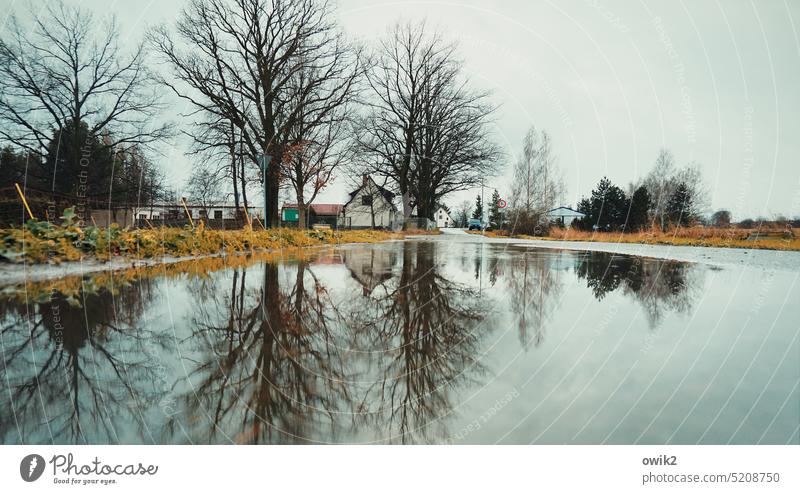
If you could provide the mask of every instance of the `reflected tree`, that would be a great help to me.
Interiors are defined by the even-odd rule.
[[[534,346],[539,346],[544,339],[547,322],[552,318],[563,289],[563,282],[560,277],[560,271],[553,269],[553,258],[550,254],[539,251],[526,251],[516,252],[507,262],[512,264],[506,269],[513,317],[518,330],[519,340],[525,349],[529,348],[532,342]]]
[[[183,413],[172,417],[168,425],[171,434],[181,427],[191,426],[189,433],[193,441],[208,443],[233,441],[240,443],[300,443],[323,435],[333,438],[336,415],[348,410],[349,397],[344,372],[343,357],[335,340],[335,314],[329,311],[330,303],[326,289],[310,268],[307,260],[291,264],[295,278],[288,289],[280,289],[280,267],[272,262],[264,264],[260,287],[247,285],[244,272],[233,272],[226,310],[201,310],[195,322],[196,330],[190,338],[204,341],[203,359],[189,375],[189,390],[182,398]]]
[[[656,328],[667,312],[688,314],[692,308],[702,281],[701,276],[702,271],[687,263],[630,256],[623,256],[602,252],[586,252],[576,258],[575,271],[578,277],[586,280],[587,285],[598,300],[603,300],[608,293],[621,289],[622,293],[636,299],[643,306],[650,328]]]
[[[9,389],[0,402],[0,437],[4,443],[108,443],[131,442],[133,433],[138,441],[153,442],[143,411],[158,402],[168,387],[164,382],[157,355],[166,345],[165,339],[141,321],[142,312],[152,296],[151,281],[143,280],[109,289],[103,288],[95,291],[87,284],[75,294],[69,295],[56,291],[47,295],[45,301],[28,304],[6,299],[1,306],[3,360],[2,377]],[[118,429],[120,423],[135,424],[134,428]]]
[[[487,310],[482,306],[476,289],[450,281],[439,272],[437,265],[437,242],[408,242],[402,244],[402,263],[399,275],[370,297],[354,302],[360,307],[349,314],[354,326],[355,348],[364,348],[369,360],[358,382],[366,383],[355,411],[361,424],[374,426],[380,441],[405,443],[441,440],[448,433],[442,419],[453,412],[455,392],[480,378],[486,371],[478,360],[478,346],[486,329],[482,324]]]

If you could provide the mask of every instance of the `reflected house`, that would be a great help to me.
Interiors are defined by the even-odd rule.
[[[325,252],[321,252],[313,258],[312,265],[327,265],[331,266],[344,264],[344,258],[343,254],[335,250],[331,249],[330,251]]]
[[[362,287],[362,295],[368,295],[372,293],[374,289],[393,277],[393,270],[397,260],[397,254],[394,249],[386,248],[357,248],[346,249],[342,251],[342,255],[345,265],[348,269],[351,275]]]

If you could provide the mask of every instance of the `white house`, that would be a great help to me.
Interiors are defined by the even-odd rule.
[[[436,228],[447,228],[452,227],[455,223],[451,217],[448,211],[441,206],[439,206],[435,213],[434,217],[436,224]]]
[[[235,219],[235,205],[231,202],[215,202],[204,205],[187,202],[185,211],[183,204],[179,202],[175,204],[144,205],[133,209],[133,218],[141,220],[158,220],[172,218],[185,218],[187,209],[193,220],[207,219],[220,220],[231,220]],[[250,218],[256,218],[263,219],[263,208],[259,207],[248,206],[247,211]],[[243,209],[242,204],[239,209]]]
[[[547,216],[548,220],[552,222],[560,222],[567,228],[569,228],[574,220],[583,218],[587,215],[568,207],[562,206],[548,211]]]
[[[394,203],[394,194],[386,189],[376,184],[372,178],[365,175],[361,185],[349,194],[349,199],[344,206],[341,215],[340,227],[358,229],[375,228],[394,229],[398,227],[401,217]]]

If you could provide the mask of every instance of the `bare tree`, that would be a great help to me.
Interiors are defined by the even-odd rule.
[[[455,223],[460,227],[467,227],[468,222],[472,208],[472,202],[468,200],[463,200],[465,201],[460,202],[455,210],[455,214],[454,219]]]
[[[225,188],[222,179],[226,179],[231,186],[232,195],[236,216],[240,218],[240,201],[244,201],[244,207],[247,208],[247,176],[244,164],[244,157],[241,152],[242,145],[236,127],[229,121],[212,118],[205,122],[199,123],[193,132],[184,132],[193,140],[190,154],[197,157],[199,163],[203,163],[203,170],[199,170],[198,173],[212,172],[219,180],[218,186]]]
[[[21,22],[15,14],[11,16],[0,39],[0,137],[35,154],[44,154],[52,138],[66,128],[78,129],[85,128],[89,136],[104,136],[103,143],[109,147],[124,147],[149,144],[167,136],[170,132],[166,125],[154,123],[161,106],[152,78],[147,69],[143,44],[134,45],[130,54],[124,54],[118,43],[118,27],[113,16],[99,23],[91,13],[78,7],[68,6],[59,0],[31,7],[29,22]],[[80,150],[82,142],[76,142],[70,147],[74,156],[69,157],[76,163],[81,159]],[[79,139],[82,133],[77,131],[71,133],[73,139]]]
[[[510,204],[512,223],[516,223],[518,228],[526,228],[534,226],[526,224],[531,222],[538,223],[546,212],[554,208],[561,200],[563,196],[564,186],[560,171],[557,166],[552,151],[552,142],[549,134],[545,131],[538,132],[535,128],[531,128],[524,138],[523,152],[517,161],[514,168],[514,178]]]
[[[669,221],[668,206],[679,185],[683,183],[691,205],[691,210],[684,212],[690,217],[699,218],[707,212],[709,205],[709,191],[704,181],[698,164],[692,163],[680,169],[676,167],[673,154],[668,149],[661,149],[652,170],[645,178],[643,184],[649,192],[651,199],[651,209],[650,213],[653,221],[663,230],[667,228]]]
[[[131,210],[131,206],[135,205],[137,208],[148,205],[152,205],[163,197],[165,179],[163,174],[137,145],[132,145],[124,149],[117,150],[113,157],[113,169],[110,174],[112,179],[110,183],[109,199],[114,203],[124,205],[121,209],[123,213],[123,223],[128,224],[128,214]],[[112,208],[113,220],[118,221],[117,216],[120,208]]]
[[[171,77],[163,77],[162,82],[195,109],[191,116],[204,118],[194,122],[200,133],[203,127],[218,120],[231,122],[239,132],[243,155],[247,157],[248,164],[261,172],[261,156],[272,157],[264,178],[267,194],[267,226],[278,225],[278,203],[282,157],[300,120],[308,129],[326,123],[347,98],[358,78],[362,62],[332,21],[333,16],[328,2],[316,0],[191,0],[179,17],[175,27],[178,43],[164,26],[150,32],[150,40],[172,69]],[[307,77],[297,78],[298,73],[304,73]]]
[[[219,171],[206,164],[201,164],[193,169],[186,186],[188,197],[194,202],[198,202],[205,212],[214,204],[224,200],[224,194],[220,186],[223,178],[219,175]]]
[[[667,220],[667,204],[674,191],[677,184],[675,180],[675,173],[676,173],[673,154],[668,149],[661,149],[655,163],[654,167],[644,180],[644,185],[647,189],[651,198],[651,216],[654,222],[657,222],[662,229],[666,228]]]
[[[434,72],[427,78],[428,83],[422,87],[422,99],[421,124],[415,140],[415,179],[413,184],[418,216],[433,219],[437,205],[442,198],[450,193],[469,189],[478,186],[488,177],[494,175],[503,154],[490,138],[488,129],[495,107],[488,103],[489,93],[470,91],[460,74],[462,68],[459,62],[449,61],[448,66],[429,68]]]
[[[288,140],[281,164],[281,177],[288,182],[295,195],[298,208],[298,228],[306,228],[307,205],[313,203],[318,194],[334,180],[334,173],[341,164],[352,157],[351,134],[349,129],[352,118],[353,107],[358,93],[356,83],[357,73],[353,73],[353,83],[348,91],[342,91],[338,104],[333,107],[327,102],[321,105],[316,103],[326,90],[324,86],[310,88],[311,95],[300,93],[295,94],[298,115],[288,135]],[[318,75],[312,75],[316,68],[299,70],[295,82],[298,87],[305,87],[309,79],[324,79]]]
[[[487,127],[494,108],[486,102],[487,94],[468,90],[460,62],[455,59],[455,45],[444,42],[439,33],[427,34],[423,24],[398,24],[380,44],[375,63],[367,77],[372,95],[368,102],[368,113],[361,119],[356,132],[361,160],[357,163],[358,171],[388,179],[402,199],[404,220],[408,219],[415,204],[420,217],[432,217],[437,201],[446,194],[472,187],[491,171],[493,163],[499,156],[499,151],[487,138]]]
[[[691,200],[691,206],[690,210],[686,212],[691,217],[697,219],[703,218],[707,214],[710,207],[710,193],[707,184],[703,178],[699,163],[691,162],[676,173],[675,178],[675,183],[684,183]]]

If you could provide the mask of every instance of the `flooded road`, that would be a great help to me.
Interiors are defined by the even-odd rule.
[[[64,279],[3,290],[1,298],[0,441],[7,444],[158,443],[379,443],[798,444],[800,420],[800,289],[797,271],[712,266],[599,252],[579,252],[443,237],[434,239],[329,248],[282,259],[219,260],[206,269],[199,260],[188,275],[175,268]]]

